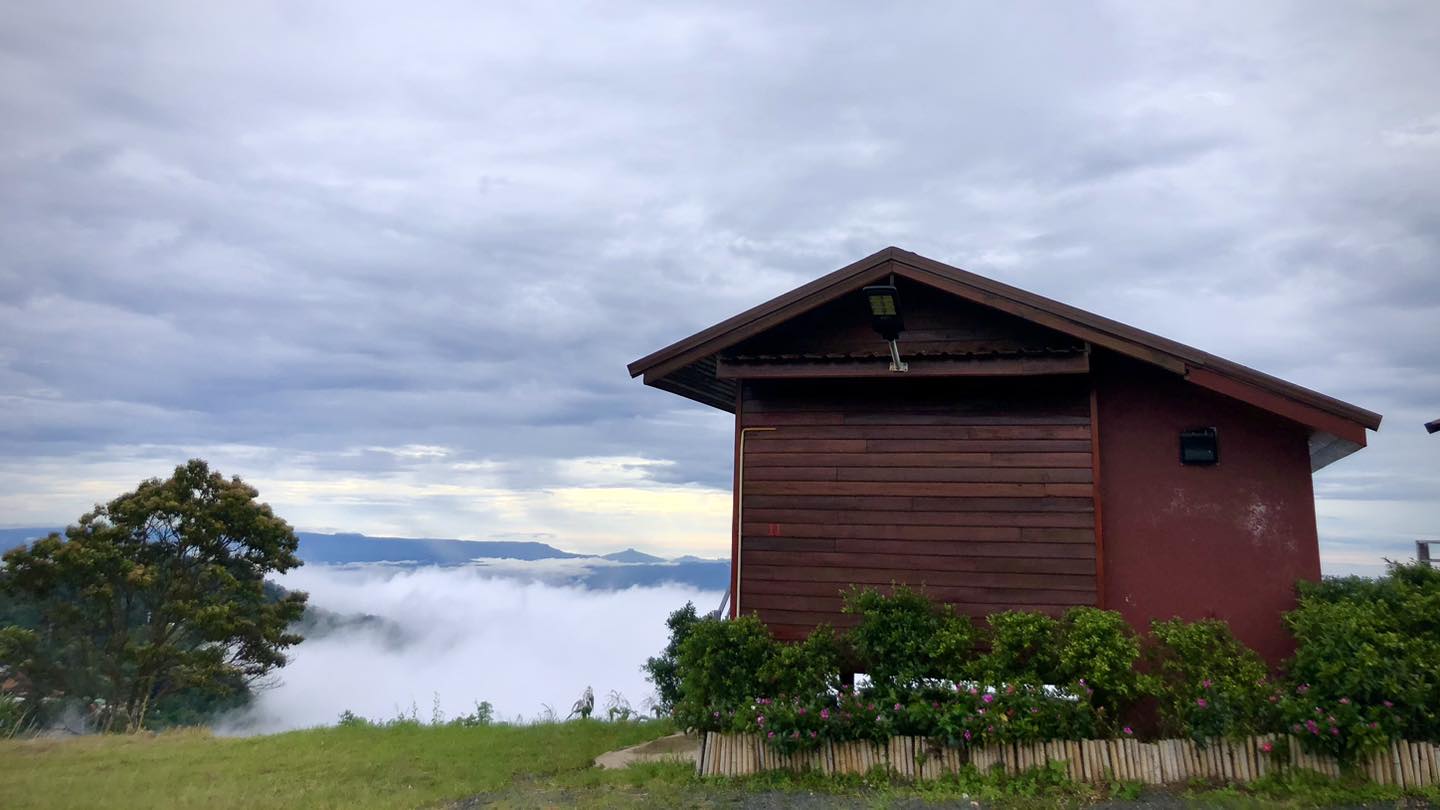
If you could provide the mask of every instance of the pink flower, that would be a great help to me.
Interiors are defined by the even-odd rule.
[[[980,699],[987,704],[992,703],[994,699],[994,694],[987,693]]]
[[[828,708],[822,708],[820,714],[821,720],[828,720],[830,716]]]
[[[932,708],[936,710],[937,710],[941,707],[940,706],[938,702],[932,702]]]
[[[772,739],[776,736],[774,731],[769,731],[767,737]]]
[[[1382,701],[1382,705],[1387,708],[1393,708],[1394,705],[1395,704],[1388,700],[1384,700],[1386,701]]]
[[[762,715],[757,715],[756,719],[757,725],[763,726],[765,722],[765,717]]]
[[[1205,679],[1201,681],[1202,688],[1209,689],[1212,685],[1212,681],[1208,679]]]
[[[1372,729],[1378,729],[1378,722],[1373,721],[1368,725]]]
[[[1339,701],[1340,704],[1345,705],[1349,705],[1351,701],[1348,697],[1342,697]]]
[[[806,713],[806,709],[802,707],[797,710],[797,714],[800,716],[804,716]]]
[[[1319,733],[1319,728],[1317,723],[1313,720],[1306,720],[1305,725],[1306,729],[1313,735]]]
[[[1196,705],[1201,708],[1205,708],[1209,705],[1205,698],[1196,698]]]
[[[1133,735],[1133,731],[1131,727],[1125,726],[1122,730],[1125,735]]]
[[[971,740],[973,734],[968,730],[963,731],[963,738],[967,741]]]
[[[901,711],[902,707],[900,703],[895,703],[893,709],[895,712]]]
[[[1031,707],[1030,712],[1032,715],[1039,714],[1039,710],[1040,711],[1038,707]]]
[[[1330,729],[1330,734],[1333,736],[1340,736],[1340,730],[1336,727],[1332,726]]]
[[[712,717],[718,719],[720,716],[720,712],[716,711],[712,713]]]
[[[800,732],[801,731],[797,730],[792,733],[792,738],[795,739],[799,739],[800,737]]]
[[[1261,743],[1261,750],[1268,753],[1273,750],[1273,744],[1268,741]]]
[[[810,733],[811,738],[814,738],[818,736],[818,732],[814,730],[813,729]]]
[[[1301,695],[1305,694],[1309,691],[1310,687],[1308,684],[1302,684],[1296,687],[1296,692]]]

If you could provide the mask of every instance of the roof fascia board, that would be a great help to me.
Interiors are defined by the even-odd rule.
[[[1201,368],[1191,368],[1186,375],[1187,380],[1203,387],[1287,418],[1362,447],[1366,446],[1366,430],[1364,426],[1335,415],[1210,370]]]

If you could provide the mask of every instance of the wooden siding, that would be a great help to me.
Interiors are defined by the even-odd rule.
[[[758,614],[781,638],[799,638],[820,622],[847,627],[853,620],[841,612],[841,592],[853,584],[888,587],[892,582],[925,587],[927,593],[974,617],[1012,608],[1058,613],[1071,606],[1095,604],[1097,597],[1089,392],[1085,378],[1047,377],[1011,380],[746,381],[741,388],[740,426],[775,428],[746,434],[740,507],[741,561],[739,611]]]

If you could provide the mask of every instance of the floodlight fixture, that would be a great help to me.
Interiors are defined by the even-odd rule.
[[[868,305],[872,326],[878,334],[888,342],[891,356],[890,371],[895,372],[908,372],[908,364],[901,360],[898,347],[898,337],[905,328],[898,302],[898,291],[893,283],[868,286],[862,289]]]
[[[1440,431],[1440,419],[1436,419],[1425,424],[1425,428],[1429,434],[1434,434]]]

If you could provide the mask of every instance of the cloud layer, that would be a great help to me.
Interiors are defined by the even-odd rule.
[[[718,606],[721,596],[675,585],[602,592],[487,577],[475,568],[304,567],[278,580],[284,587],[309,591],[312,604],[342,615],[372,615],[384,621],[350,627],[298,644],[274,687],[261,692],[253,708],[218,723],[228,733],[268,733],[334,723],[344,710],[379,721],[414,712],[427,723],[437,700],[444,718],[474,712],[477,701],[490,701],[499,720],[536,719],[549,706],[563,717],[587,686],[594,688],[597,711],[602,714],[608,694],[617,691],[637,710],[654,691],[639,669],[646,659],[662,650],[668,638],[664,622],[670,612],[692,600],[702,611]]]
[[[1373,447],[1317,477],[1326,566],[1371,567],[1440,524],[1440,449],[1418,426],[1440,414],[1440,218],[1439,8],[1419,0],[1378,5],[1212,3],[829,5],[824,12],[772,4],[392,5],[109,3],[85,9],[38,3],[9,8],[0,46],[0,520],[11,525],[58,523],[196,454],[252,481],[298,527],[413,536],[557,536],[581,552],[638,545],[672,553],[722,553],[727,544],[731,433],[726,417],[628,380],[625,362],[886,245],[896,244],[1210,350],[1385,413]]]

